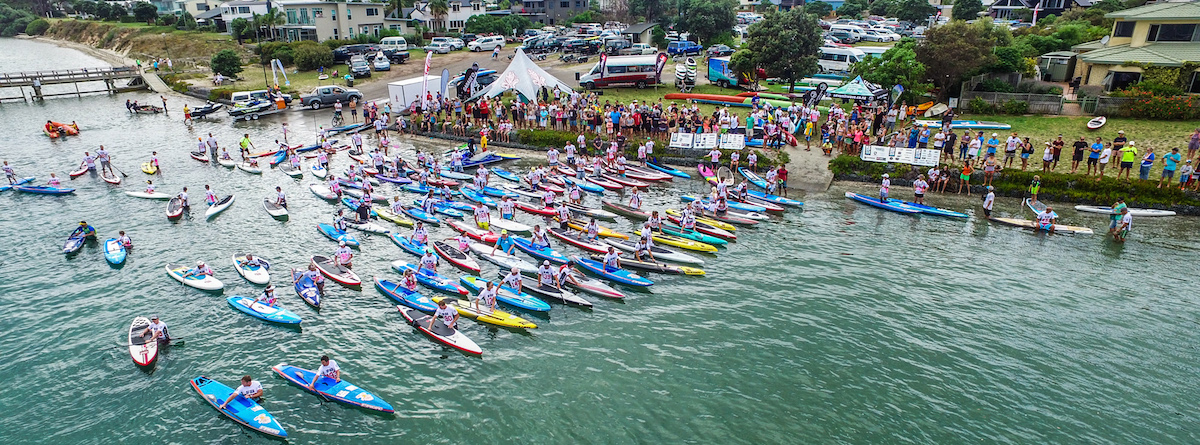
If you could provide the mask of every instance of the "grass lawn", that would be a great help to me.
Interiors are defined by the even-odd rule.
[[[330,75],[330,79],[318,80],[319,73],[315,71],[296,71],[295,67],[287,67],[287,77],[291,87],[283,85],[283,76],[279,75],[280,86],[286,91],[293,91],[303,94],[307,94],[314,88],[321,85],[345,85],[345,81],[341,77],[349,71],[349,65],[342,63],[327,67],[325,73]],[[231,87],[241,89],[261,89],[274,83],[274,78],[271,73],[269,66],[265,67],[265,78],[263,65],[243,65],[244,70],[239,75],[243,79],[234,83]],[[422,50],[409,50],[410,56],[408,63],[422,63],[426,52]],[[356,79],[356,86],[374,79]],[[334,70],[338,71],[339,77],[335,78],[332,74]],[[200,85],[204,80],[195,82]],[[230,84],[223,87],[229,88]]]

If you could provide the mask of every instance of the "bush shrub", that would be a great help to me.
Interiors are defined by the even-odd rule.
[[[1157,96],[1148,95],[1137,98],[1126,106],[1128,115],[1146,119],[1159,119],[1182,120],[1200,118],[1200,111],[1194,103],[1192,98],[1187,96]]]
[[[210,59],[210,65],[213,72],[221,74],[228,77],[234,77],[243,70],[240,57],[235,51],[227,49],[218,52]]]
[[[1053,83],[1034,80],[1023,80],[1016,86],[1015,91],[1019,93],[1044,94],[1062,95],[1062,88]]]
[[[996,107],[979,97],[974,97],[968,104],[968,108],[972,114],[994,114],[996,111]]]
[[[1028,113],[1029,106],[1028,102],[1013,100],[1009,100],[1001,107],[1004,114],[1019,115]]]
[[[39,19],[34,20],[27,25],[24,32],[29,35],[42,35],[49,29],[50,25],[48,21],[44,19],[39,18]]]
[[[233,93],[239,90],[238,88],[217,88],[210,90],[210,91],[208,100],[214,101],[223,100],[228,101],[231,97]]]
[[[296,68],[303,71],[308,71],[317,69],[321,67],[328,67],[333,65],[334,61],[332,50],[326,46],[315,44],[310,44],[306,45],[297,45],[293,50],[294,56],[293,58]]]
[[[1014,89],[1012,85],[1004,81],[997,79],[986,79],[979,84],[979,90],[987,92],[999,92],[1010,93],[1014,91]]]

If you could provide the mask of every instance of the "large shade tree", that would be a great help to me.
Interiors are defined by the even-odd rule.
[[[926,66],[926,75],[939,89],[939,98],[946,99],[952,88],[960,83],[965,77],[993,64],[997,59],[992,49],[998,46],[1007,46],[1011,41],[1011,35],[1006,28],[997,27],[989,20],[982,20],[972,24],[961,21],[952,21],[945,25],[933,28],[926,32],[925,39],[915,49],[917,60]]]
[[[693,39],[703,43],[718,35],[731,32],[732,27],[737,24],[736,11],[739,5],[738,0],[679,0],[677,22],[678,28],[691,34]]]
[[[799,8],[793,8],[785,12],[769,11],[763,19],[751,26],[745,47],[753,51],[755,64],[766,70],[769,76],[782,78],[788,81],[791,91],[795,81],[816,72],[818,68],[817,57],[820,47],[823,43],[822,32],[816,17]]]

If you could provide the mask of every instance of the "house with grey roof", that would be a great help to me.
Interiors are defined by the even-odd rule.
[[[1155,66],[1180,67],[1200,61],[1200,2],[1191,1],[1187,2],[1161,2],[1110,13],[1104,17],[1116,20],[1109,35],[1100,40],[1079,44],[1071,49],[1078,54],[1075,75],[1081,77],[1081,85],[1099,85],[1110,91],[1126,87],[1141,80],[1142,68],[1128,63],[1134,62],[1138,65],[1151,64]],[[1191,71],[1186,87],[1190,93],[1200,93],[1200,69]]]

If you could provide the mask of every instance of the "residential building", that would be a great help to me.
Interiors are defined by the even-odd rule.
[[[424,23],[426,27],[436,32],[463,32],[466,20],[475,15],[488,14],[487,8],[482,0],[447,0],[448,11],[444,17],[435,17],[429,7],[429,1],[420,1],[416,2],[407,17]]]
[[[652,22],[650,23],[641,23],[628,26],[621,34],[624,38],[632,43],[652,43],[652,35],[653,29],[659,24]]]
[[[387,4],[371,2],[339,2],[316,0],[279,0],[274,3],[285,12],[286,23],[278,28],[282,38],[289,41],[306,40],[324,41],[330,39],[351,39],[360,34],[378,36],[380,30],[384,28],[384,15]]]
[[[524,0],[512,2],[512,12],[526,17],[533,22],[545,26],[561,25],[574,16],[589,10],[589,0]]]
[[[182,11],[181,1],[175,0],[147,0],[148,2],[156,7],[159,14],[173,14]]]
[[[270,2],[266,1],[240,0],[230,2],[222,3],[217,8],[220,12],[219,22],[217,27],[227,33],[231,32],[228,28],[228,24],[239,18],[249,21],[253,20],[255,15],[265,15],[270,10],[271,6]]]
[[[1107,90],[1121,89],[1141,80],[1142,68],[1124,64],[1128,62],[1158,66],[1179,67],[1200,61],[1200,3],[1194,2],[1161,2],[1106,14],[1104,18],[1115,19],[1114,24],[1109,36],[1097,41],[1084,43],[1071,48],[1078,54],[1075,75],[1081,78],[1081,85],[1101,85]],[[1187,88],[1190,93],[1200,93],[1200,68],[1190,73]]]
[[[1036,10],[1038,17],[1045,17],[1049,15],[1061,16],[1063,12],[1074,9],[1088,8],[1093,4],[1092,0],[997,0],[986,9],[992,18],[1001,19],[1016,20],[1017,11],[1025,9],[1032,11]]]
[[[182,12],[186,11],[192,15],[193,17],[217,7],[220,3],[214,0],[185,0],[179,2],[180,10]]]

